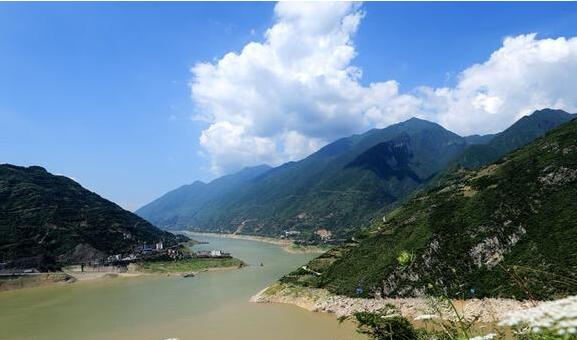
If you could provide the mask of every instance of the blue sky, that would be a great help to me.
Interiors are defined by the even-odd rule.
[[[227,167],[214,167],[220,164],[214,153],[231,160],[236,158],[199,141],[201,134],[223,117],[214,112],[207,120],[190,119],[216,109],[210,104],[200,105],[200,100],[212,100],[210,96],[192,98],[188,82],[199,74],[191,73],[191,67],[202,62],[213,65],[228,52],[239,52],[250,41],[263,42],[265,31],[277,22],[274,3],[0,3],[0,162],[22,165],[42,165],[52,172],[72,177],[86,187],[130,209],[135,209],[167,191],[199,179],[207,180],[220,173],[269,159],[251,155],[250,162],[226,163]],[[345,63],[363,70],[358,86],[390,80],[398,82],[398,92],[410,94],[421,85],[433,88],[456,87],[461,72],[474,64],[486,62],[493,52],[501,48],[505,37],[537,32],[539,39],[577,36],[577,3],[366,3],[359,7],[345,10],[343,16],[359,13],[362,19],[350,37],[356,56]],[[282,152],[268,163],[275,164],[309,152],[346,131],[335,127],[334,133],[294,129],[308,147],[296,153]],[[476,126],[455,125],[455,130],[473,131]],[[373,126],[385,125],[405,116],[379,122]],[[272,148],[287,148],[275,139]],[[573,105],[573,98],[562,97],[569,105]],[[254,138],[272,138],[268,132]],[[260,119],[267,120],[267,112],[260,112]],[[294,103],[294,107],[307,108],[304,103]],[[359,130],[366,129],[369,125],[358,125]],[[450,119],[439,116],[439,123]],[[204,90],[209,86],[199,80]],[[241,149],[239,159],[245,159]]]

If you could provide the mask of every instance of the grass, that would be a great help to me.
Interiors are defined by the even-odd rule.
[[[331,249],[334,246],[322,244],[313,246],[305,246],[297,244],[292,244],[287,248],[289,251],[296,252],[325,252]]]
[[[148,273],[179,273],[192,272],[218,268],[242,267],[245,263],[240,260],[235,258],[194,258],[192,259],[173,261],[155,261],[139,263],[138,270]]]
[[[298,285],[277,283],[270,286],[264,293],[265,296],[271,296],[280,295],[292,297],[297,298],[304,298],[316,301],[322,296],[310,289]]]

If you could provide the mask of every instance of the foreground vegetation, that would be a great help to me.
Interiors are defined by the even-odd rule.
[[[496,339],[543,340],[573,340],[577,339],[577,335],[571,334],[565,334],[561,335],[553,331],[545,329],[535,333],[518,328],[508,330],[496,329],[489,333],[483,332],[482,330],[456,323],[444,322],[446,323],[436,322],[427,328],[420,328],[416,327],[405,318],[389,310],[385,310],[377,313],[360,312],[355,314],[354,318],[358,325],[358,331],[368,336],[372,339],[381,340],[485,340]]]
[[[241,267],[245,265],[243,261],[235,258],[193,258],[191,259],[172,261],[153,261],[138,263],[136,270],[147,273],[181,273],[194,272],[212,269]]]
[[[488,298],[484,299],[455,300],[444,296],[412,298],[394,298],[374,299],[352,298],[331,294],[323,289],[315,289],[292,284],[276,283],[251,298],[251,302],[270,303],[287,303],[296,305],[311,311],[334,313],[340,320],[351,319],[357,323],[360,332],[376,339],[473,339],[477,340],[490,339],[575,339],[577,335],[577,296],[546,302]]]
[[[542,304],[539,306],[509,314],[507,318],[491,324],[481,326],[475,323],[475,319],[465,319],[449,300],[441,299],[432,303],[439,309],[452,309],[454,317],[450,319],[441,319],[438,314],[423,315],[415,319],[422,323],[422,327],[415,327],[407,318],[403,317],[395,307],[390,305],[376,312],[358,312],[349,317],[341,317],[341,321],[352,317],[357,323],[359,332],[377,340],[393,339],[406,340],[428,340],[432,339],[445,340],[479,340],[502,339],[537,340],[577,340],[577,296]]]

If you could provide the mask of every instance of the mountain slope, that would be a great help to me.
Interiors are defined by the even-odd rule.
[[[270,169],[268,165],[263,165],[244,169],[235,174],[221,177],[208,183],[197,181],[189,185],[185,185],[166,194],[139,209],[136,213],[141,216],[148,218],[157,225],[169,229],[175,226],[179,227],[191,224],[195,224],[195,215],[202,209],[206,209],[214,201],[236,193],[242,191],[242,187],[246,185],[250,185],[250,182]]]
[[[357,287],[362,289],[363,295],[410,296],[445,293],[452,297],[499,296],[522,298],[549,298],[577,293],[577,191],[577,120],[573,120],[552,131],[534,142],[504,157],[498,162],[477,170],[460,170],[447,177],[441,186],[422,192],[387,217],[387,223],[376,219],[372,228],[361,236],[359,243],[350,243],[334,249],[309,263],[309,268],[322,275],[316,276],[302,269],[285,277],[282,281],[327,288],[336,293],[357,296]]]
[[[64,176],[54,176],[39,166],[21,167],[2,163],[0,170],[0,262],[8,262],[12,265],[51,268],[69,262],[81,261],[129,251],[133,246],[144,243],[154,243],[162,240],[169,245],[177,242],[181,237],[160,230],[141,218],[87,190],[74,181]]]
[[[312,237],[314,231],[324,227],[339,235],[347,235],[369,219],[375,210],[404,198],[442,169],[465,148],[466,144],[462,137],[446,130],[437,124],[417,119],[412,119],[383,129],[373,129],[364,134],[341,139],[324,147],[301,161],[287,163],[257,176],[227,195],[221,195],[206,202],[202,208],[174,218],[162,218],[144,208],[136,212],[156,224],[164,226],[164,221],[170,221],[175,228],[187,227],[195,230],[237,232],[277,236],[287,229],[300,229],[303,238]],[[190,188],[190,195],[195,196],[203,195],[199,188]],[[380,160],[374,157],[389,150],[394,154],[384,155]],[[379,168],[386,163],[391,176]],[[182,200],[182,205],[197,206]]]
[[[488,134],[484,135],[474,135],[466,136],[464,137],[467,143],[471,145],[486,144],[487,144],[494,138],[496,134]]]
[[[455,162],[467,168],[474,168],[489,164],[495,161],[507,153],[525,145],[548,132],[552,129],[573,119],[575,116],[562,110],[544,109],[536,111],[532,114],[521,118],[511,126],[502,132],[495,135],[477,136],[470,136],[466,138],[472,145],[465,150],[461,156]]]
[[[520,120],[503,132],[493,135],[461,137],[434,123],[414,118],[382,129],[373,129],[363,134],[339,139],[300,161],[287,163],[273,169],[259,168],[250,171],[251,176],[240,176],[246,171],[219,179],[207,184],[199,182],[178,189],[136,211],[139,215],[164,228],[181,229],[187,228],[199,231],[226,232],[279,236],[286,230],[297,230],[301,232],[299,238],[305,240],[319,240],[313,233],[322,228],[330,230],[337,239],[347,237],[364,227],[380,211],[387,211],[419,189],[430,184],[431,179],[456,164],[474,167],[494,161],[507,152],[526,144],[552,128],[570,119],[573,115],[557,110],[541,110]]]

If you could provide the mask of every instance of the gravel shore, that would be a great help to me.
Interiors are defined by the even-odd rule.
[[[424,317],[450,319],[456,319],[455,311],[448,307],[448,303],[444,303],[425,298],[388,298],[378,299],[356,298],[334,295],[323,289],[316,289],[277,283],[254,295],[249,301],[259,303],[285,303],[297,305],[310,311],[334,313],[337,317],[348,316],[361,311],[376,311],[390,305],[395,306],[401,314],[411,320],[419,319]],[[484,299],[456,300],[452,301],[460,316],[470,320],[477,318],[479,323],[493,323],[503,318],[507,313],[532,307],[539,303],[506,299],[484,298]]]

